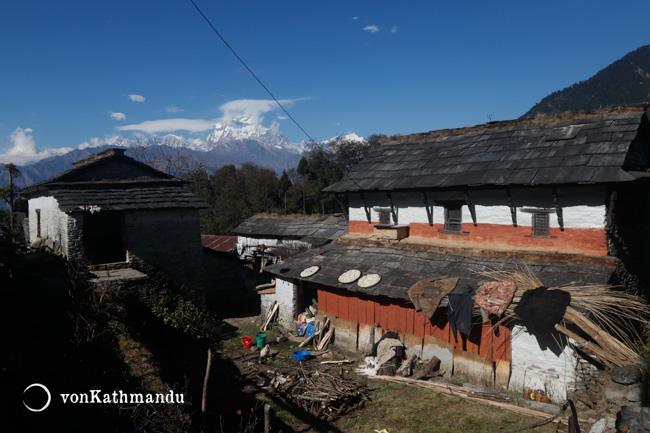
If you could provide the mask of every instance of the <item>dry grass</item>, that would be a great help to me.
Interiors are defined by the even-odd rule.
[[[391,144],[411,142],[415,143],[433,141],[446,137],[450,137],[482,133],[489,130],[494,130],[521,125],[543,125],[558,122],[569,119],[578,119],[596,116],[644,111],[648,107],[648,103],[608,107],[600,109],[576,113],[574,112],[568,112],[552,115],[544,115],[529,119],[498,121],[490,122],[485,124],[460,128],[437,130],[424,133],[417,133],[390,137],[385,144]]]
[[[564,319],[576,325],[585,333],[590,336],[592,341],[587,342],[602,359],[609,364],[622,365],[640,362],[639,350],[642,340],[638,332],[639,327],[647,326],[650,318],[650,308],[644,301],[615,287],[606,285],[588,285],[584,286],[566,285],[557,287],[550,287],[549,290],[562,290],[571,294],[571,307],[567,308]],[[499,323],[506,323],[515,319],[514,309],[524,292],[545,285],[528,267],[511,271],[487,269],[478,273],[484,277],[498,281],[513,281],[517,287],[513,300]],[[567,336],[575,339],[579,338],[561,325],[555,328]],[[583,311],[593,319],[590,319],[579,312]]]

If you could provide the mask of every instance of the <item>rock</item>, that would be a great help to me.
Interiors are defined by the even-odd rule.
[[[612,372],[611,380],[617,383],[624,385],[629,385],[634,384],[640,382],[642,378],[642,374],[641,370],[638,366],[632,365],[627,366],[614,368]]]
[[[643,433],[646,431],[643,427],[639,419],[641,414],[640,411],[641,407],[623,406],[617,415],[616,426],[617,432],[634,433]]]
[[[610,381],[606,386],[605,391],[605,398],[608,400],[617,400],[625,398],[629,390],[626,386]]]
[[[640,387],[635,387],[631,389],[626,393],[625,398],[630,402],[640,402],[644,399],[644,394],[643,389],[639,386]]]
[[[604,433],[604,432],[607,427],[607,420],[604,418],[602,418],[592,426],[592,427],[589,431],[589,433]]]
[[[640,409],[640,420],[642,425],[645,429],[650,431],[650,407],[643,407],[641,408]]]

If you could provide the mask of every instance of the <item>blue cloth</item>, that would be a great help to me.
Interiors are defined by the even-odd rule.
[[[456,343],[458,342],[457,335],[457,329],[462,334],[469,335],[471,328],[472,309],[474,304],[473,293],[469,292],[470,293],[454,294],[448,294],[448,302],[447,317]]]

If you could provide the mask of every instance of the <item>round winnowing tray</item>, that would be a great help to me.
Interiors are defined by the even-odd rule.
[[[367,274],[362,277],[358,280],[358,286],[364,288],[371,287],[375,285],[380,282],[381,279],[381,275],[374,273],[370,273],[372,274]]]
[[[317,273],[320,269],[320,267],[318,266],[311,266],[307,268],[306,268],[301,272],[300,276],[304,278],[312,276]]]
[[[356,269],[351,269],[353,270],[348,270],[343,273],[338,277],[338,281],[341,283],[351,283],[357,280],[361,275],[361,271],[360,271]]]

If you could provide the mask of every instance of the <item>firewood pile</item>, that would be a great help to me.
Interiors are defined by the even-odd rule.
[[[330,421],[363,406],[368,399],[362,385],[353,381],[321,372],[307,373],[300,371],[278,389],[283,395],[305,411],[322,420]]]
[[[364,403],[369,399],[365,391],[365,385],[343,377],[343,373],[336,375],[317,370],[307,373],[302,367],[298,370],[294,368],[289,369],[285,368],[280,369],[254,362],[252,355],[241,357],[238,364],[240,370],[247,378],[260,380],[259,386],[272,389],[285,399],[291,402],[306,412],[322,420],[330,421],[350,412],[363,407]],[[340,362],[349,362],[349,360],[331,361],[329,363]]]

